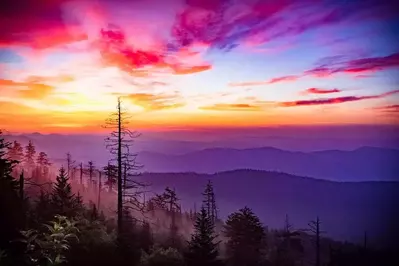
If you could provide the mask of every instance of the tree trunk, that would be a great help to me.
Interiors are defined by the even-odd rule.
[[[118,149],[117,153],[118,165],[118,198],[117,202],[118,216],[118,223],[117,221],[118,227],[118,237],[121,237],[122,232],[123,220],[122,222],[123,217],[122,194],[122,148],[121,123],[121,103],[119,97],[118,100]]]

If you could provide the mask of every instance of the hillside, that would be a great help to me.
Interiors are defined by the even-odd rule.
[[[279,228],[283,226],[285,215],[289,215],[290,219],[297,228],[305,228],[310,220],[314,219],[318,215],[322,221],[323,230],[327,232],[327,236],[342,240],[361,241],[366,230],[371,241],[387,244],[397,229],[392,226],[399,221],[397,215],[395,216],[393,204],[399,201],[399,182],[336,182],[320,180],[274,172],[247,170],[237,170],[212,174],[180,173],[144,173],[141,178],[152,185],[153,191],[158,192],[167,186],[175,188],[184,208],[193,208],[195,202],[198,209],[201,203],[201,193],[208,179],[211,179],[214,185],[221,217],[225,218],[228,214],[246,205],[252,208],[261,218],[265,224],[273,228]]]

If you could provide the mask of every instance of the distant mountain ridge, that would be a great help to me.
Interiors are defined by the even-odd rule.
[[[399,201],[399,182],[339,182],[316,179],[275,172],[243,169],[212,174],[184,173],[143,173],[140,178],[144,181],[151,184],[154,192],[160,192],[167,186],[175,189],[185,208],[192,208],[195,201],[197,208],[201,207],[201,194],[208,179],[213,181],[217,203],[222,218],[226,218],[228,214],[244,206],[249,206],[257,213],[264,223],[272,228],[282,228],[286,213],[296,228],[306,228],[309,221],[319,216],[322,222],[322,230],[326,231],[326,235],[341,240],[362,241],[364,232],[367,231],[371,241],[388,244],[394,234],[398,234],[398,229],[394,225],[399,223],[399,217],[395,211],[395,203]]]
[[[164,140],[150,137],[146,139],[138,139],[135,148],[139,154],[138,161],[144,165],[144,171],[157,172],[187,172],[210,173],[239,169],[251,169],[277,171],[303,176],[340,181],[399,181],[399,149],[365,146],[349,150],[339,150],[341,140],[337,142],[337,148],[318,151],[297,151],[277,148],[273,146],[267,146],[255,148],[238,148],[234,145],[226,148],[227,143],[223,144],[223,141],[219,143],[188,141]],[[66,153],[70,151],[75,161],[86,163],[91,160],[99,166],[105,165],[111,157],[104,144],[104,136],[98,135],[67,135],[55,134],[43,135],[39,133],[5,136],[10,140],[17,140],[26,145],[28,140],[32,140],[36,146],[38,151],[45,151],[54,162],[60,162],[66,158]],[[213,148],[208,148],[211,144]]]
[[[260,148],[242,149],[220,148],[206,149],[189,153],[182,155],[172,155],[150,152],[141,152],[139,155],[139,160],[145,167],[145,171],[156,172],[184,172],[213,173],[238,169],[248,169],[278,171],[297,175],[337,181],[399,181],[399,150],[394,149],[371,147],[362,147],[351,151],[331,150],[311,152],[296,152],[283,150],[271,147],[264,147]]]

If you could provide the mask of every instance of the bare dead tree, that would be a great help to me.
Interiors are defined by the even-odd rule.
[[[102,181],[101,179],[102,175],[102,171],[100,170],[98,170],[98,192],[97,207],[99,211],[100,209],[101,198],[102,186]]]
[[[161,194],[157,194],[154,198],[154,202],[156,207],[160,209],[166,210],[171,216],[170,233],[170,243],[173,247],[178,241],[178,229],[176,223],[176,213],[181,213],[181,207],[179,203],[179,199],[176,194],[175,190],[168,187],[166,187],[165,191]]]
[[[84,171],[89,177],[88,187],[91,188],[93,184],[93,178],[95,170],[94,162],[93,161],[89,161],[86,167],[86,169],[84,169]]]
[[[212,222],[215,224],[215,223],[217,219],[217,209],[215,196],[213,188],[213,185],[210,179],[208,182],[204,191],[202,194],[204,197],[203,204],[207,212],[208,217],[210,217]]]
[[[316,244],[315,242],[316,248],[316,260],[315,264],[316,266],[320,266],[320,235],[325,232],[320,230],[320,225],[321,223],[319,217],[317,217],[316,220],[309,222],[308,224],[310,228],[310,231],[314,234],[316,239],[315,238]]]
[[[72,175],[71,177],[71,172],[74,167],[74,166],[76,162],[72,159],[72,155],[69,152],[66,154],[67,158],[66,156],[67,166],[67,176],[72,180],[74,179]]]
[[[79,168],[80,172],[80,185],[83,186],[83,163],[80,163],[80,168],[79,166],[80,170]]]
[[[137,154],[132,153],[132,147],[136,138],[140,136],[139,132],[129,130],[129,120],[131,117],[122,106],[121,98],[118,98],[117,103],[117,110],[107,118],[103,127],[111,130],[110,135],[105,139],[106,147],[114,158],[110,160],[116,163],[117,171],[117,215],[118,235],[121,237],[123,225],[123,215],[124,203],[126,208],[135,208],[140,210],[144,210],[144,208],[138,199],[138,188],[142,186],[139,182],[135,181],[131,178],[138,174],[134,171],[140,170],[141,166],[137,164],[136,160]]]

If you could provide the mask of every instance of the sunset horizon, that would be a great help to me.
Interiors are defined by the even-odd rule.
[[[101,132],[101,124],[108,114],[114,111],[118,97],[122,98],[127,109],[132,115],[132,127],[143,130],[164,130],[170,128],[238,128],[283,125],[340,125],[353,124],[398,125],[398,104],[399,90],[396,77],[399,65],[399,52],[395,44],[395,30],[385,25],[398,23],[388,3],[381,3],[375,6],[357,1],[340,5],[330,2],[311,6],[289,1],[279,3],[247,2],[233,4],[226,1],[153,1],[112,2],[102,1],[44,1],[36,4],[32,10],[22,9],[26,27],[21,24],[12,3],[1,12],[0,61],[0,125],[9,131],[24,132]],[[232,11],[237,17],[228,18]],[[297,23],[292,26],[287,28],[287,23]],[[376,41],[369,40],[378,36]]]

